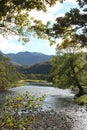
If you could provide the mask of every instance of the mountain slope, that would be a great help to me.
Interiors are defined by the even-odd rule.
[[[51,67],[51,62],[44,62],[36,64],[30,66],[26,66],[20,65],[22,66],[16,66],[17,70],[21,73],[26,74],[45,74],[45,75],[49,74],[52,66]]]
[[[31,52],[20,52],[16,54],[10,53],[6,55],[11,58],[12,61],[17,63],[18,64],[26,65],[30,65],[42,62],[50,61],[51,60],[53,56],[51,55],[46,55],[41,53]]]

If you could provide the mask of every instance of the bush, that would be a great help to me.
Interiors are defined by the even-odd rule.
[[[6,101],[3,107],[3,111],[1,116],[0,117],[0,130],[23,130],[25,129],[30,130],[30,125],[35,119],[35,118],[34,114],[30,114],[33,112],[33,113],[40,109],[41,108],[43,104],[44,98],[44,96],[40,97],[31,96],[29,92],[26,92],[25,96],[18,94],[17,95],[14,99],[13,97],[13,99],[7,96],[6,97]]]
[[[87,106],[87,94],[84,94],[84,95],[76,99],[76,101],[79,105],[83,105]]]

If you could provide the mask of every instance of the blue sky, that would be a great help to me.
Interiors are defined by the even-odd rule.
[[[50,55],[51,54],[55,54],[56,50],[55,52],[55,46],[50,46],[49,42],[45,40],[40,40],[39,38],[39,40],[35,38],[32,38],[29,43],[27,43],[24,45],[23,46],[21,42],[20,44],[17,40],[17,38],[15,35],[14,37],[10,35],[8,39],[3,38],[0,34],[0,51],[2,51],[4,53],[17,53],[21,51],[24,52],[22,51],[38,52]],[[67,1],[63,3],[65,4],[60,4],[58,1],[57,4],[55,6],[50,8],[49,6],[48,9],[48,10],[46,14],[41,11],[39,12],[34,11],[36,10],[31,11],[31,16],[33,16],[37,19],[40,20],[40,19],[44,22],[42,23],[46,23],[48,21],[55,22],[53,21],[57,18],[55,17],[62,16],[63,16],[66,11],[70,10],[70,8],[76,7],[76,0],[65,0]]]

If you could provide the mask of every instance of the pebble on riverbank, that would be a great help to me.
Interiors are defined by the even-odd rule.
[[[72,126],[73,122],[72,118],[68,116],[64,113],[60,112],[61,113],[57,113],[53,111],[42,111],[44,112],[40,112],[35,115],[36,117],[36,121],[32,124],[31,124],[30,128],[31,126],[32,130],[72,130],[73,124]]]
[[[36,118],[35,122],[29,126],[32,130],[87,130],[87,115],[86,111],[84,112],[85,111],[81,112],[83,111],[77,111],[77,116],[76,113],[71,113],[73,112],[69,113],[71,112],[68,113],[68,111],[64,111],[56,112],[52,110],[50,111],[41,111],[35,114],[35,118]],[[82,114],[82,115],[79,114],[83,113]]]

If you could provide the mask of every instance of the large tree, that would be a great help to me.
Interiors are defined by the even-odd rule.
[[[12,64],[9,59],[10,58],[5,57],[0,55],[0,90],[8,89],[8,88],[12,86],[12,84],[19,80],[20,78],[21,80],[21,76],[17,71],[14,65],[12,65]]]
[[[80,52],[76,53],[72,53],[71,51],[67,53],[62,50],[58,51],[60,50],[58,48],[56,56],[53,58],[52,63],[52,72],[51,74],[53,83],[55,87],[64,88],[76,88],[76,86],[79,90],[79,94],[78,92],[77,96],[80,96],[84,94],[84,90],[82,86],[87,84],[87,62],[85,53]]]
[[[76,85],[79,89],[80,90],[78,95],[81,95],[83,92],[82,84],[86,84],[87,73],[87,69],[86,65],[87,65],[85,58],[81,53],[76,53],[77,52],[77,48],[78,48],[79,52],[81,47],[87,47],[87,5],[87,0],[77,0],[79,7],[77,8],[73,8],[62,17],[58,17],[53,25],[53,27],[48,29],[47,32],[48,35],[50,40],[54,40],[60,38],[62,39],[62,43],[61,44],[57,43],[57,54],[55,58],[53,60],[53,81],[56,86],[63,87],[68,87],[72,86],[76,87]],[[63,52],[60,56],[58,52],[59,50],[59,49],[63,51]],[[66,49],[71,51],[67,53],[65,55]],[[74,53],[72,53],[72,52],[73,49],[76,52]]]

